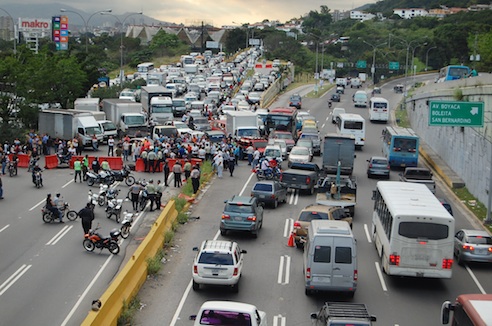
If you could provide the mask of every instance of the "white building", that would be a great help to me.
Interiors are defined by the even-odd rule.
[[[370,20],[376,17],[374,14],[356,10],[352,10],[351,12],[350,10],[350,19],[362,21]]]
[[[425,9],[419,8],[409,8],[405,9],[394,9],[393,12],[394,14],[398,15],[402,18],[406,19],[410,19],[416,17],[423,17],[428,15],[428,13]]]

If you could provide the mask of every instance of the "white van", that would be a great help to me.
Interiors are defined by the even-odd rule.
[[[379,97],[371,97],[369,107],[369,119],[371,122],[374,121],[380,121],[387,122],[389,119],[389,102],[385,98]]]
[[[103,134],[103,141],[106,143],[110,135],[114,138],[117,138],[117,128],[113,122],[109,120],[100,120],[102,121],[98,121],[99,126]]]
[[[368,97],[365,91],[357,91],[353,96],[353,100],[355,107],[362,107],[366,108],[367,107]]]
[[[346,113],[345,109],[343,108],[335,107],[331,113],[330,112],[331,118],[331,120],[333,124],[336,124],[338,119],[339,119],[340,114],[342,114]]]
[[[344,292],[348,293],[349,297],[353,297],[356,291],[358,275],[357,264],[356,241],[349,224],[345,221],[323,220],[312,220],[308,230],[308,235],[304,247],[304,267],[305,289],[306,295],[310,295],[313,291],[325,291]]]

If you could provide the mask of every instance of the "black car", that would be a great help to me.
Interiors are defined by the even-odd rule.
[[[297,109],[301,109],[302,101],[302,99],[300,95],[298,94],[293,94],[290,98],[289,106],[292,107],[296,107]]]
[[[336,94],[332,94],[331,97],[331,101],[336,102],[340,102],[340,95],[335,93]]]

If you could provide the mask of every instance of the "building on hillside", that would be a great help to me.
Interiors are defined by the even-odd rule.
[[[357,10],[354,10],[350,11],[350,19],[354,20],[365,21],[370,20],[376,17],[376,15],[362,11]]]
[[[474,4],[476,5],[471,5],[468,9],[468,11],[475,11],[488,10],[492,9],[492,5],[490,4]]]
[[[339,21],[341,20],[350,18],[351,11],[346,11],[334,10],[332,13],[332,18],[333,22]]]
[[[394,8],[393,13],[400,16],[401,18],[406,19],[410,19],[416,17],[424,17],[428,15],[428,11],[422,8],[408,8],[406,9],[395,9]]]

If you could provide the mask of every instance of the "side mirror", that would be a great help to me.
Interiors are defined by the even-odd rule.
[[[243,254],[247,254],[247,251],[245,250],[241,250],[241,252],[239,253]]]
[[[194,315],[190,315],[189,318],[189,320],[196,320],[196,317],[198,316]]]
[[[197,251],[200,249],[197,247],[193,247],[192,249],[193,251]]]
[[[311,319],[318,319],[318,313],[311,313],[310,316]]]
[[[375,200],[376,198],[376,190],[374,190],[373,189],[372,194],[371,200]]]

